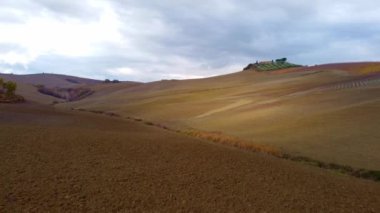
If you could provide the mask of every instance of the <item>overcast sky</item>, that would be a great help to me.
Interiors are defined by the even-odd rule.
[[[107,78],[125,80],[146,81],[203,77],[222,74],[241,70],[248,62],[286,57],[292,62],[309,65],[334,62],[357,61],[380,61],[380,2],[376,0],[318,0],[314,1],[294,0],[154,0],[147,1],[137,0],[11,0],[0,0],[0,72],[21,74],[46,72],[66,74],[101,79]]]

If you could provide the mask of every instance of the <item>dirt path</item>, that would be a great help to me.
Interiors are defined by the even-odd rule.
[[[239,100],[234,103],[228,105],[223,107],[212,110],[211,110],[196,117],[197,118],[201,118],[212,115],[216,113],[218,113],[233,109],[244,105],[249,104],[253,101],[252,100],[244,99],[240,100]]]
[[[84,113],[71,113],[56,112],[52,109],[25,105],[11,108],[7,105],[0,105],[0,212],[38,212],[57,211],[66,212],[91,211],[112,212],[116,211],[131,212],[137,211],[158,212],[328,212],[380,212],[380,184],[343,175],[264,155],[213,144],[141,124],[95,115],[88,115]]]

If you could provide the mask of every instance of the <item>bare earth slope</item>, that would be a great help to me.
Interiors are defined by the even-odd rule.
[[[135,122],[83,113],[58,112],[52,108],[29,104],[17,105],[0,105],[0,190],[0,212],[76,212],[80,211],[123,212],[145,211],[164,212],[184,211],[227,212],[380,212],[380,187],[378,183],[354,178],[257,153],[248,152],[232,148],[209,143]]]
[[[378,152],[380,148],[380,133],[378,129],[380,122],[380,63],[348,63],[323,65],[260,73],[249,71],[239,72],[222,76],[204,79],[180,81],[161,81],[138,85],[133,87],[114,89],[61,107],[84,108],[94,110],[111,111],[126,116],[138,117],[182,129],[192,128],[208,131],[218,131],[224,134],[240,137],[255,143],[273,146],[293,155],[300,155],[323,161],[347,165],[360,168],[380,170],[380,156]]]

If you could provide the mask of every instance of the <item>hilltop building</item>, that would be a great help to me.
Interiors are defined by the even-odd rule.
[[[243,70],[247,70],[260,71],[258,72],[265,71],[272,71],[276,70],[289,68],[296,67],[300,67],[301,65],[294,64],[287,62],[287,58],[279,58],[281,59],[277,59],[269,61],[255,61],[257,62],[253,64],[253,63],[248,64]]]

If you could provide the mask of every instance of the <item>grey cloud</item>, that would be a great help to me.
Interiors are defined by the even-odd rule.
[[[233,65],[239,64],[244,65],[256,59],[270,59],[280,57],[287,57],[296,63],[307,64],[325,63],[339,61],[376,60],[380,53],[378,46],[379,40],[380,3],[373,0],[364,0],[359,2],[352,0],[340,0],[334,1],[322,0],[313,2],[296,0],[269,0],[265,1],[231,0],[194,0],[190,1],[184,0],[175,1],[167,0],[140,1],[136,0],[111,0],[110,3],[122,23],[120,31],[129,45],[119,46],[111,44],[103,44],[98,48],[102,50],[97,56],[80,58],[67,58],[60,56],[45,56],[37,58],[29,67],[30,72],[55,70],[59,72],[104,77],[118,77],[106,70],[123,67],[134,70],[133,74],[118,76],[124,80],[157,80],[165,76],[184,75],[195,75],[204,76],[220,74]],[[47,0],[23,1],[25,7],[42,7],[54,14],[96,22],[100,10],[89,1],[70,2]],[[6,5],[11,5],[10,0]]]
[[[87,0],[75,1],[67,1],[45,0],[2,0],[0,3],[0,21],[2,22],[6,21],[11,22],[20,22],[25,21],[29,18],[37,14],[47,13],[52,17],[56,16],[75,18],[89,21],[90,20],[95,21],[99,18],[99,14],[100,8],[97,7],[91,4],[91,1]]]
[[[49,11],[53,14],[56,14],[68,17],[72,17],[79,18],[83,20],[95,20],[99,18],[99,11],[100,9],[92,5],[91,6],[91,1],[86,0],[74,1],[66,1],[46,0],[35,0],[37,6],[38,5],[41,9],[45,9]]]

